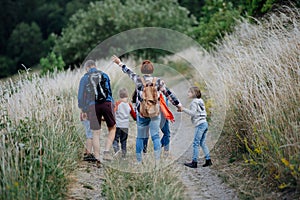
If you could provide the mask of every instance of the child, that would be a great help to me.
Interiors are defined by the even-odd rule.
[[[178,110],[178,111],[182,111],[191,116],[191,120],[195,128],[193,146],[193,151],[192,162],[188,163],[184,163],[184,165],[189,167],[192,168],[197,168],[197,161],[199,153],[199,145],[200,145],[205,155],[206,163],[202,166],[205,167],[212,165],[212,163],[210,157],[208,148],[206,145],[206,137],[208,128],[208,124],[206,118],[207,114],[206,113],[204,102],[201,98],[201,92],[199,88],[194,86],[195,87],[191,87],[188,91],[188,97],[192,99],[192,101],[190,105],[190,109],[184,108]]]
[[[95,162],[97,161],[92,152],[92,136],[93,138],[92,132],[90,128],[90,123],[88,119],[87,120],[87,116],[82,113],[80,113],[80,119],[83,125],[84,125],[86,136],[86,146],[85,148],[84,159],[82,160],[87,161]]]
[[[130,114],[135,121],[136,119],[136,114],[133,108],[131,103],[128,102],[128,92],[126,88],[121,88],[119,91],[119,95],[120,99],[116,102],[115,108],[116,124],[116,134],[113,143],[114,152],[117,153],[119,150],[119,142],[121,143],[122,155],[124,159],[126,155],[127,147],[126,149],[128,135],[129,121],[129,116]]]

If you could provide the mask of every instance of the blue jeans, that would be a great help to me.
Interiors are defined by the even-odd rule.
[[[84,126],[85,127],[86,139],[92,139],[93,138],[93,134],[90,128],[90,121],[88,120],[83,120],[82,123]]]
[[[146,136],[149,128],[151,138],[153,143],[154,149],[154,155],[156,160],[160,160],[161,146],[159,133],[160,127],[160,115],[156,117],[150,118],[144,118],[139,115],[137,117],[137,129],[136,148],[136,157],[138,162],[142,162],[142,153],[144,146],[144,142],[147,137]]]
[[[195,127],[195,132],[193,144],[193,161],[197,162],[197,161],[199,154],[199,147],[200,145],[204,153],[205,157],[206,160],[210,159],[209,151],[207,146],[206,145],[206,139],[208,127],[208,123],[206,122],[203,123]]]
[[[161,144],[165,151],[169,151],[170,135],[169,121],[166,119],[162,119],[161,122],[161,128],[162,126],[161,130],[163,133],[163,137],[161,139]]]
[[[165,147],[164,148],[165,151],[169,151],[170,138],[170,134],[169,121],[167,120],[162,116],[161,115],[161,120],[160,124],[161,130],[163,133],[163,137],[161,139],[161,147]],[[144,138],[144,143],[143,141],[144,145],[143,152],[146,153],[147,151],[148,138]]]

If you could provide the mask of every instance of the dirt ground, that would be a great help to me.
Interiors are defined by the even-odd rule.
[[[222,180],[218,175],[217,171],[213,166],[204,168],[200,165],[203,165],[199,162],[200,166],[195,169],[188,168],[183,165],[184,162],[190,160],[191,152],[192,151],[188,150],[178,159],[172,163],[181,173],[177,176],[185,186],[186,189],[185,193],[186,197],[185,199],[197,200],[206,199],[214,199],[233,200],[238,199],[236,192],[225,183]],[[97,168],[95,164],[81,161],[78,168],[72,173],[72,182],[69,189],[68,200],[80,200],[89,199],[93,200],[106,199],[102,194],[102,190],[101,186],[103,182],[104,178],[104,168]]]

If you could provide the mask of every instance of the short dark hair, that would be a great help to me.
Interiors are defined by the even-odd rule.
[[[120,98],[124,98],[128,97],[128,92],[126,88],[121,88],[119,91],[119,96]]]
[[[147,60],[145,60],[142,62],[141,69],[141,73],[144,74],[152,74],[154,70],[154,67],[151,61]]]
[[[195,86],[193,86],[189,89],[194,96],[194,97],[199,99],[200,97],[201,99],[201,92],[199,88]]]

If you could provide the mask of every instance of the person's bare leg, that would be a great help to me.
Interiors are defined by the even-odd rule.
[[[92,153],[93,144],[93,140],[91,138],[87,138],[86,141],[86,153],[89,153],[87,154]]]
[[[112,126],[114,127],[108,127],[108,131],[109,131],[106,143],[105,150],[106,152],[110,150],[111,147],[115,137],[116,129],[116,125]]]
[[[92,144],[95,156],[96,159],[99,160],[100,160],[100,132],[102,131],[98,130],[93,130],[92,133],[93,131],[93,135]]]

